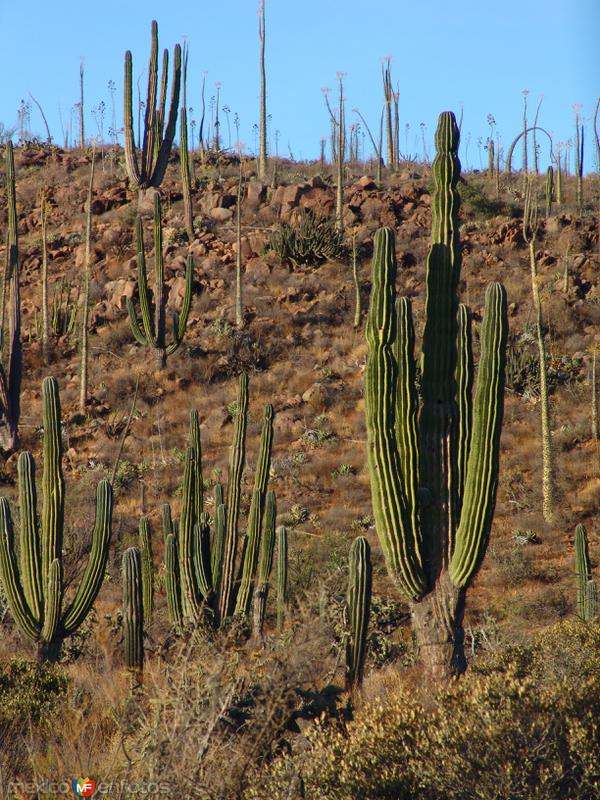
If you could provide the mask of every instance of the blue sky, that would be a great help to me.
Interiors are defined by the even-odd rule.
[[[353,118],[351,108],[358,107],[373,129],[377,128],[382,102],[381,59],[391,55],[394,82],[399,82],[401,149],[422,153],[420,123],[424,123],[429,152],[439,111],[464,109],[462,160],[474,168],[486,156],[476,142],[488,136],[487,115],[493,113],[503,142],[507,145],[521,128],[522,90],[528,88],[531,113],[543,94],[540,123],[563,142],[573,136],[573,104],[581,104],[587,136],[586,168],[591,169],[593,140],[591,119],[600,87],[600,50],[594,40],[600,29],[600,3],[596,0],[505,0],[499,4],[470,0],[422,0],[413,3],[402,0],[266,0],[268,107],[273,147],[275,130],[279,131],[279,154],[316,159],[321,137],[328,134],[329,124],[321,89],[336,86],[336,72],[344,72],[349,123]],[[221,106],[229,106],[233,141],[235,112],[240,117],[240,138],[249,150],[254,148],[259,96],[257,12],[258,0],[156,2],[152,0],[106,0],[94,5],[66,0],[56,4],[34,0],[26,6],[2,3],[0,15],[3,43],[0,52],[0,73],[4,76],[0,98],[0,121],[6,126],[16,125],[19,102],[31,92],[43,105],[56,141],[62,143],[58,107],[67,125],[71,108],[78,102],[80,58],[84,58],[86,123],[89,134],[97,132],[91,109],[106,102],[105,133],[111,123],[109,81],[114,80],[118,127],[122,126],[123,54],[128,47],[133,52],[135,78],[145,70],[148,56],[150,20],[158,19],[160,48],[189,39],[188,105],[199,111],[202,74],[207,69],[207,99],[215,93],[214,82],[221,82]],[[42,120],[34,106],[31,115],[32,132],[43,134]],[[222,118],[221,135],[228,144],[226,117]],[[541,160],[545,167],[549,157],[544,149]]]

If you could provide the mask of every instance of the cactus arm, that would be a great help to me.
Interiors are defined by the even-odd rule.
[[[184,296],[181,309],[179,313],[176,317],[176,324],[174,324],[174,341],[167,347],[167,354],[171,354],[177,350],[183,339],[187,325],[191,304],[192,297],[194,266],[193,257],[190,253],[187,258],[186,265],[186,282]]]
[[[133,103],[132,99],[133,95],[132,78],[132,54],[128,50],[125,55],[124,98],[124,144],[126,167],[129,179],[134,186],[139,188],[141,180],[135,146],[133,127]]]
[[[139,523],[139,547],[141,555],[144,620],[146,624],[150,624],[152,618],[154,597],[153,566],[153,561],[151,541],[149,523],[147,517],[143,517]]]
[[[577,614],[580,619],[586,620],[586,589],[587,583],[591,578],[591,572],[586,529],[584,525],[579,524],[576,528],[575,533],[575,570],[577,585]]]
[[[8,502],[3,496],[0,500],[0,575],[10,610],[15,621],[23,633],[30,639],[34,641],[38,640],[40,623],[33,615],[27,603],[23,589],[20,581],[16,557],[14,551],[14,536],[12,519]]]
[[[365,537],[359,537],[353,542],[350,552],[347,604],[349,614],[350,636],[346,652],[346,686],[350,691],[362,684],[364,669],[371,598],[372,570],[370,554],[370,547]]]
[[[453,540],[456,521],[456,464],[457,410],[454,392],[454,377],[456,358],[456,341],[457,287],[461,261],[458,216],[460,200],[457,185],[460,175],[460,163],[458,158],[459,130],[453,113],[445,112],[440,115],[435,137],[436,153],[433,168],[435,186],[432,198],[432,228],[431,245],[427,259],[425,321],[422,349],[422,408],[419,422],[421,485],[428,493],[428,502],[421,507],[421,526],[423,538],[423,553],[429,579],[433,581],[446,563],[449,541]]]
[[[41,641],[48,643],[55,642],[59,629],[62,600],[62,588],[63,584],[62,565],[59,559],[55,559],[50,566],[45,596],[44,623],[41,633]]]
[[[64,480],[62,472],[62,442],[60,401],[57,381],[52,377],[45,377],[42,387],[44,440],[43,449],[43,469],[42,480],[43,494],[42,517],[42,576],[43,586],[47,586],[50,564],[57,558],[62,559],[62,544],[64,521]]]
[[[395,355],[397,366],[397,386],[395,427],[398,451],[401,466],[400,474],[411,517],[411,538],[416,541],[418,536],[418,501],[417,496],[419,468],[418,434],[417,427],[418,397],[416,387],[416,372],[414,356],[414,331],[411,304],[407,298],[401,297],[396,302],[397,333],[395,343]]]
[[[155,285],[154,290],[155,332],[156,346],[160,349],[165,349],[165,291],[163,245],[162,228],[162,211],[161,207],[160,196],[157,191],[154,198],[153,236],[154,242],[155,264]]]
[[[182,500],[179,528],[179,574],[184,617],[191,621],[196,621],[198,614],[198,594],[194,571],[194,511],[195,503],[194,498],[195,470],[194,451],[190,447],[186,454],[183,483]]]
[[[20,536],[20,569],[23,585],[25,600],[34,618],[39,620],[43,619],[44,599],[44,590],[41,580],[41,558],[39,536],[36,511],[37,507],[35,480],[35,465],[32,455],[27,452],[22,452],[19,457],[17,466],[18,470],[19,498],[21,531]]]
[[[129,296],[126,301],[130,324],[134,337],[138,343],[144,346],[149,344],[148,340],[140,328],[139,325],[135,308]]]
[[[97,486],[96,497],[95,523],[92,535],[91,551],[81,581],[74,598],[63,619],[62,626],[66,636],[72,634],[81,624],[89,612],[97,596],[102,584],[108,559],[111,533],[113,502],[113,494],[111,484],[106,480],[101,480]]]
[[[194,537],[195,541],[194,554],[194,564],[196,583],[201,594],[206,601],[212,596],[213,586],[211,571],[210,530],[209,513],[203,512],[200,518],[200,522],[194,526]]]
[[[168,85],[169,52],[166,47],[163,51],[162,69],[161,67],[160,95],[156,119],[157,140],[161,142],[163,135],[164,124],[165,118],[166,100]]]
[[[154,321],[152,317],[149,290],[147,280],[147,273],[144,248],[143,229],[141,217],[138,216],[136,223],[138,276],[138,290],[142,320],[143,327],[147,341],[154,347],[158,347],[158,333],[154,327]],[[157,301],[156,290],[155,288],[155,302]]]
[[[464,494],[464,490],[471,439],[472,427],[472,402],[473,362],[471,328],[471,315],[469,310],[464,304],[459,304],[457,318],[457,357],[455,373],[456,395],[456,401],[458,409],[457,462],[457,480],[456,491],[459,515]],[[450,555],[454,548],[454,542],[450,541]]]
[[[584,618],[586,622],[591,622],[595,620],[598,614],[598,597],[597,586],[594,580],[587,580],[586,588],[585,603]]]
[[[239,508],[241,492],[241,482],[245,459],[245,440],[247,420],[248,400],[248,377],[243,372],[240,376],[237,413],[234,430],[234,438],[230,451],[227,493],[227,520],[224,553],[220,577],[219,606],[219,616],[222,620],[229,615],[235,576],[235,557],[237,548]]]
[[[397,365],[392,351],[396,335],[396,317],[394,303],[396,268],[394,237],[392,229],[382,228],[375,233],[372,267],[372,285],[371,300],[366,327],[366,335],[369,349],[365,373],[365,400],[368,441],[367,447],[373,508],[378,535],[389,572],[408,596],[418,598],[425,592],[427,583],[421,560],[420,531],[412,527],[413,511],[405,494],[400,476],[401,468],[396,436],[395,419],[395,394],[397,387]]]
[[[158,154],[151,179],[151,185],[155,186],[159,186],[163,180],[176,131],[177,118],[181,83],[181,46],[176,44],[174,50],[174,54],[172,80],[172,87],[168,120]]]
[[[277,545],[277,630],[281,631],[283,627],[285,615],[288,603],[288,534],[287,529],[283,526],[279,526],[276,531]]]
[[[144,656],[143,633],[144,624],[142,590],[142,570],[140,553],[137,547],[130,547],[124,552],[122,565],[123,585],[123,615],[124,629],[125,663],[128,668],[140,671],[143,667]]]
[[[274,492],[268,491],[266,499],[258,569],[256,589],[254,595],[253,624],[253,634],[258,637],[262,636],[268,597],[270,575],[272,570],[276,532],[276,500]]]
[[[183,616],[181,602],[181,590],[179,582],[178,551],[177,541],[174,533],[168,533],[165,540],[165,582],[168,614],[170,624],[174,626],[181,626],[183,620]]]
[[[144,132],[142,152],[142,181],[144,186],[151,185],[155,154],[156,120],[156,108],[158,73],[158,28],[157,23],[154,19],[151,24],[151,47],[148,71],[148,85],[144,124]]]
[[[211,548],[211,568],[213,587],[216,590],[219,584],[224,554],[225,535],[226,525],[226,513],[225,504],[217,502],[218,497],[215,497],[215,503],[216,509],[215,514],[214,533]],[[221,500],[222,498],[222,488],[220,484],[216,484],[221,488]]]
[[[449,576],[456,587],[465,587],[470,583],[480,564],[487,546],[496,497],[503,405],[506,343],[508,330],[506,292],[500,284],[494,283],[487,287],[484,316],[481,335],[481,351],[476,390],[473,405],[473,426],[471,443],[460,522],[456,534],[456,545],[449,568]]]

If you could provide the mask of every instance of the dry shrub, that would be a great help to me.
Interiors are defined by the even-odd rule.
[[[593,800],[600,790],[600,626],[573,621],[547,630],[528,647],[511,648],[479,665],[469,676],[438,694],[435,704],[422,704],[399,683],[385,699],[361,708],[352,724],[322,721],[308,732],[308,745],[276,761],[270,769],[258,775],[245,797],[250,798],[337,800],[469,800]]]

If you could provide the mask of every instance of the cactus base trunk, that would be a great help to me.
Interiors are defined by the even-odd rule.
[[[453,586],[446,572],[440,577],[432,590],[420,602],[412,604],[411,610],[420,660],[424,668],[432,679],[445,679],[463,674],[467,666],[464,651],[464,638],[463,621],[465,602],[465,590]]]
[[[37,659],[39,663],[45,663],[47,662],[54,663],[58,662],[63,641],[63,638],[55,637],[51,642],[41,641],[38,644]]]

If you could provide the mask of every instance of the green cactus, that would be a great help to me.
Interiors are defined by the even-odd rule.
[[[276,532],[276,500],[275,495],[271,490],[266,497],[265,508],[256,586],[254,594],[253,623],[253,636],[259,640],[262,636],[267,605],[270,577],[272,569]]]
[[[156,21],[151,22],[151,50],[148,74],[148,88],[145,112],[143,141],[140,164],[137,156],[134,137],[133,116],[132,54],[129,50],[125,55],[124,92],[124,114],[125,156],[127,172],[131,185],[142,190],[151,187],[159,187],[164,177],[175,134],[181,82],[181,48],[179,44],[175,44],[170,107],[165,127],[166,98],[168,82],[168,51],[164,50],[159,104],[157,109],[158,57],[158,27]]]
[[[353,542],[350,552],[347,600],[350,634],[346,649],[346,691],[352,691],[361,686],[363,678],[371,600],[372,576],[372,569],[369,543],[364,537],[359,537]]]
[[[6,367],[0,361],[0,450],[7,454],[12,453],[18,445],[18,432],[20,412],[20,395],[23,367],[21,335],[21,313],[19,267],[18,230],[16,204],[16,187],[12,141],[8,140],[6,146],[6,195],[8,219],[7,240],[7,256],[5,273],[2,283],[2,296],[0,304],[0,351],[4,338],[5,309],[7,289],[10,293],[8,331],[8,347]]]
[[[441,114],[436,134],[436,156],[433,166],[435,189],[432,199],[432,242],[427,264],[426,316],[422,348],[420,414],[414,379],[413,341],[414,337],[409,302],[403,299],[394,307],[396,271],[394,233],[388,228],[377,231],[374,242],[372,294],[366,330],[369,351],[365,375],[365,397],[372,498],[377,530],[390,575],[412,602],[415,631],[422,653],[433,673],[460,672],[465,668],[462,625],[465,592],[478,569],[486,549],[493,514],[498,475],[499,443],[502,418],[507,319],[505,290],[500,284],[491,284],[486,291],[485,310],[480,336],[481,352],[475,397],[471,402],[472,358],[470,347],[470,316],[457,300],[461,250],[458,231],[459,130],[452,112]]]
[[[546,176],[546,217],[550,217],[552,210],[553,193],[554,185],[554,171],[552,166],[548,166]]]
[[[18,458],[18,473],[20,516],[20,570],[16,560],[13,527],[9,504],[5,497],[0,499],[0,574],[10,609],[17,624],[28,638],[38,643],[38,655],[41,660],[55,660],[59,658],[62,641],[74,633],[88,615],[102,584],[109,551],[112,511],[112,488],[106,479],[98,484],[96,496],[96,515],[91,550],[81,582],[71,603],[64,607],[62,560],[64,517],[64,481],[62,473],[62,448],[60,406],[58,384],[54,378],[47,377],[42,384],[44,442],[42,483],[43,499],[41,520],[38,520],[34,462],[30,453],[24,452]]]
[[[154,575],[153,560],[150,531],[148,518],[144,517],[139,521],[139,547],[141,555],[144,620],[146,625],[150,624],[153,612],[154,594]]]
[[[123,614],[125,663],[127,668],[141,672],[144,661],[144,625],[142,563],[139,548],[131,547],[124,552],[122,562],[123,584]]]
[[[288,603],[288,534],[287,529],[283,526],[279,526],[276,531],[277,545],[277,629],[280,633],[283,629]]]
[[[186,328],[191,304],[193,280],[193,258],[191,254],[187,258],[184,296],[180,312],[173,315],[173,341],[167,345],[166,340],[166,290],[165,286],[162,238],[162,218],[160,196],[156,194],[154,200],[154,226],[155,278],[154,294],[151,302],[148,284],[144,245],[142,218],[138,216],[136,225],[137,239],[138,286],[142,323],[140,327],[133,302],[127,297],[127,305],[132,331],[137,342],[142,345],[153,347],[156,352],[157,368],[164,369],[167,357],[176,351],[182,343]],[[151,312],[154,305],[154,320]]]
[[[588,547],[587,532],[584,525],[580,524],[576,526],[575,535],[575,569],[577,584],[577,615],[583,620],[588,621],[587,604],[587,584],[592,578]]]

